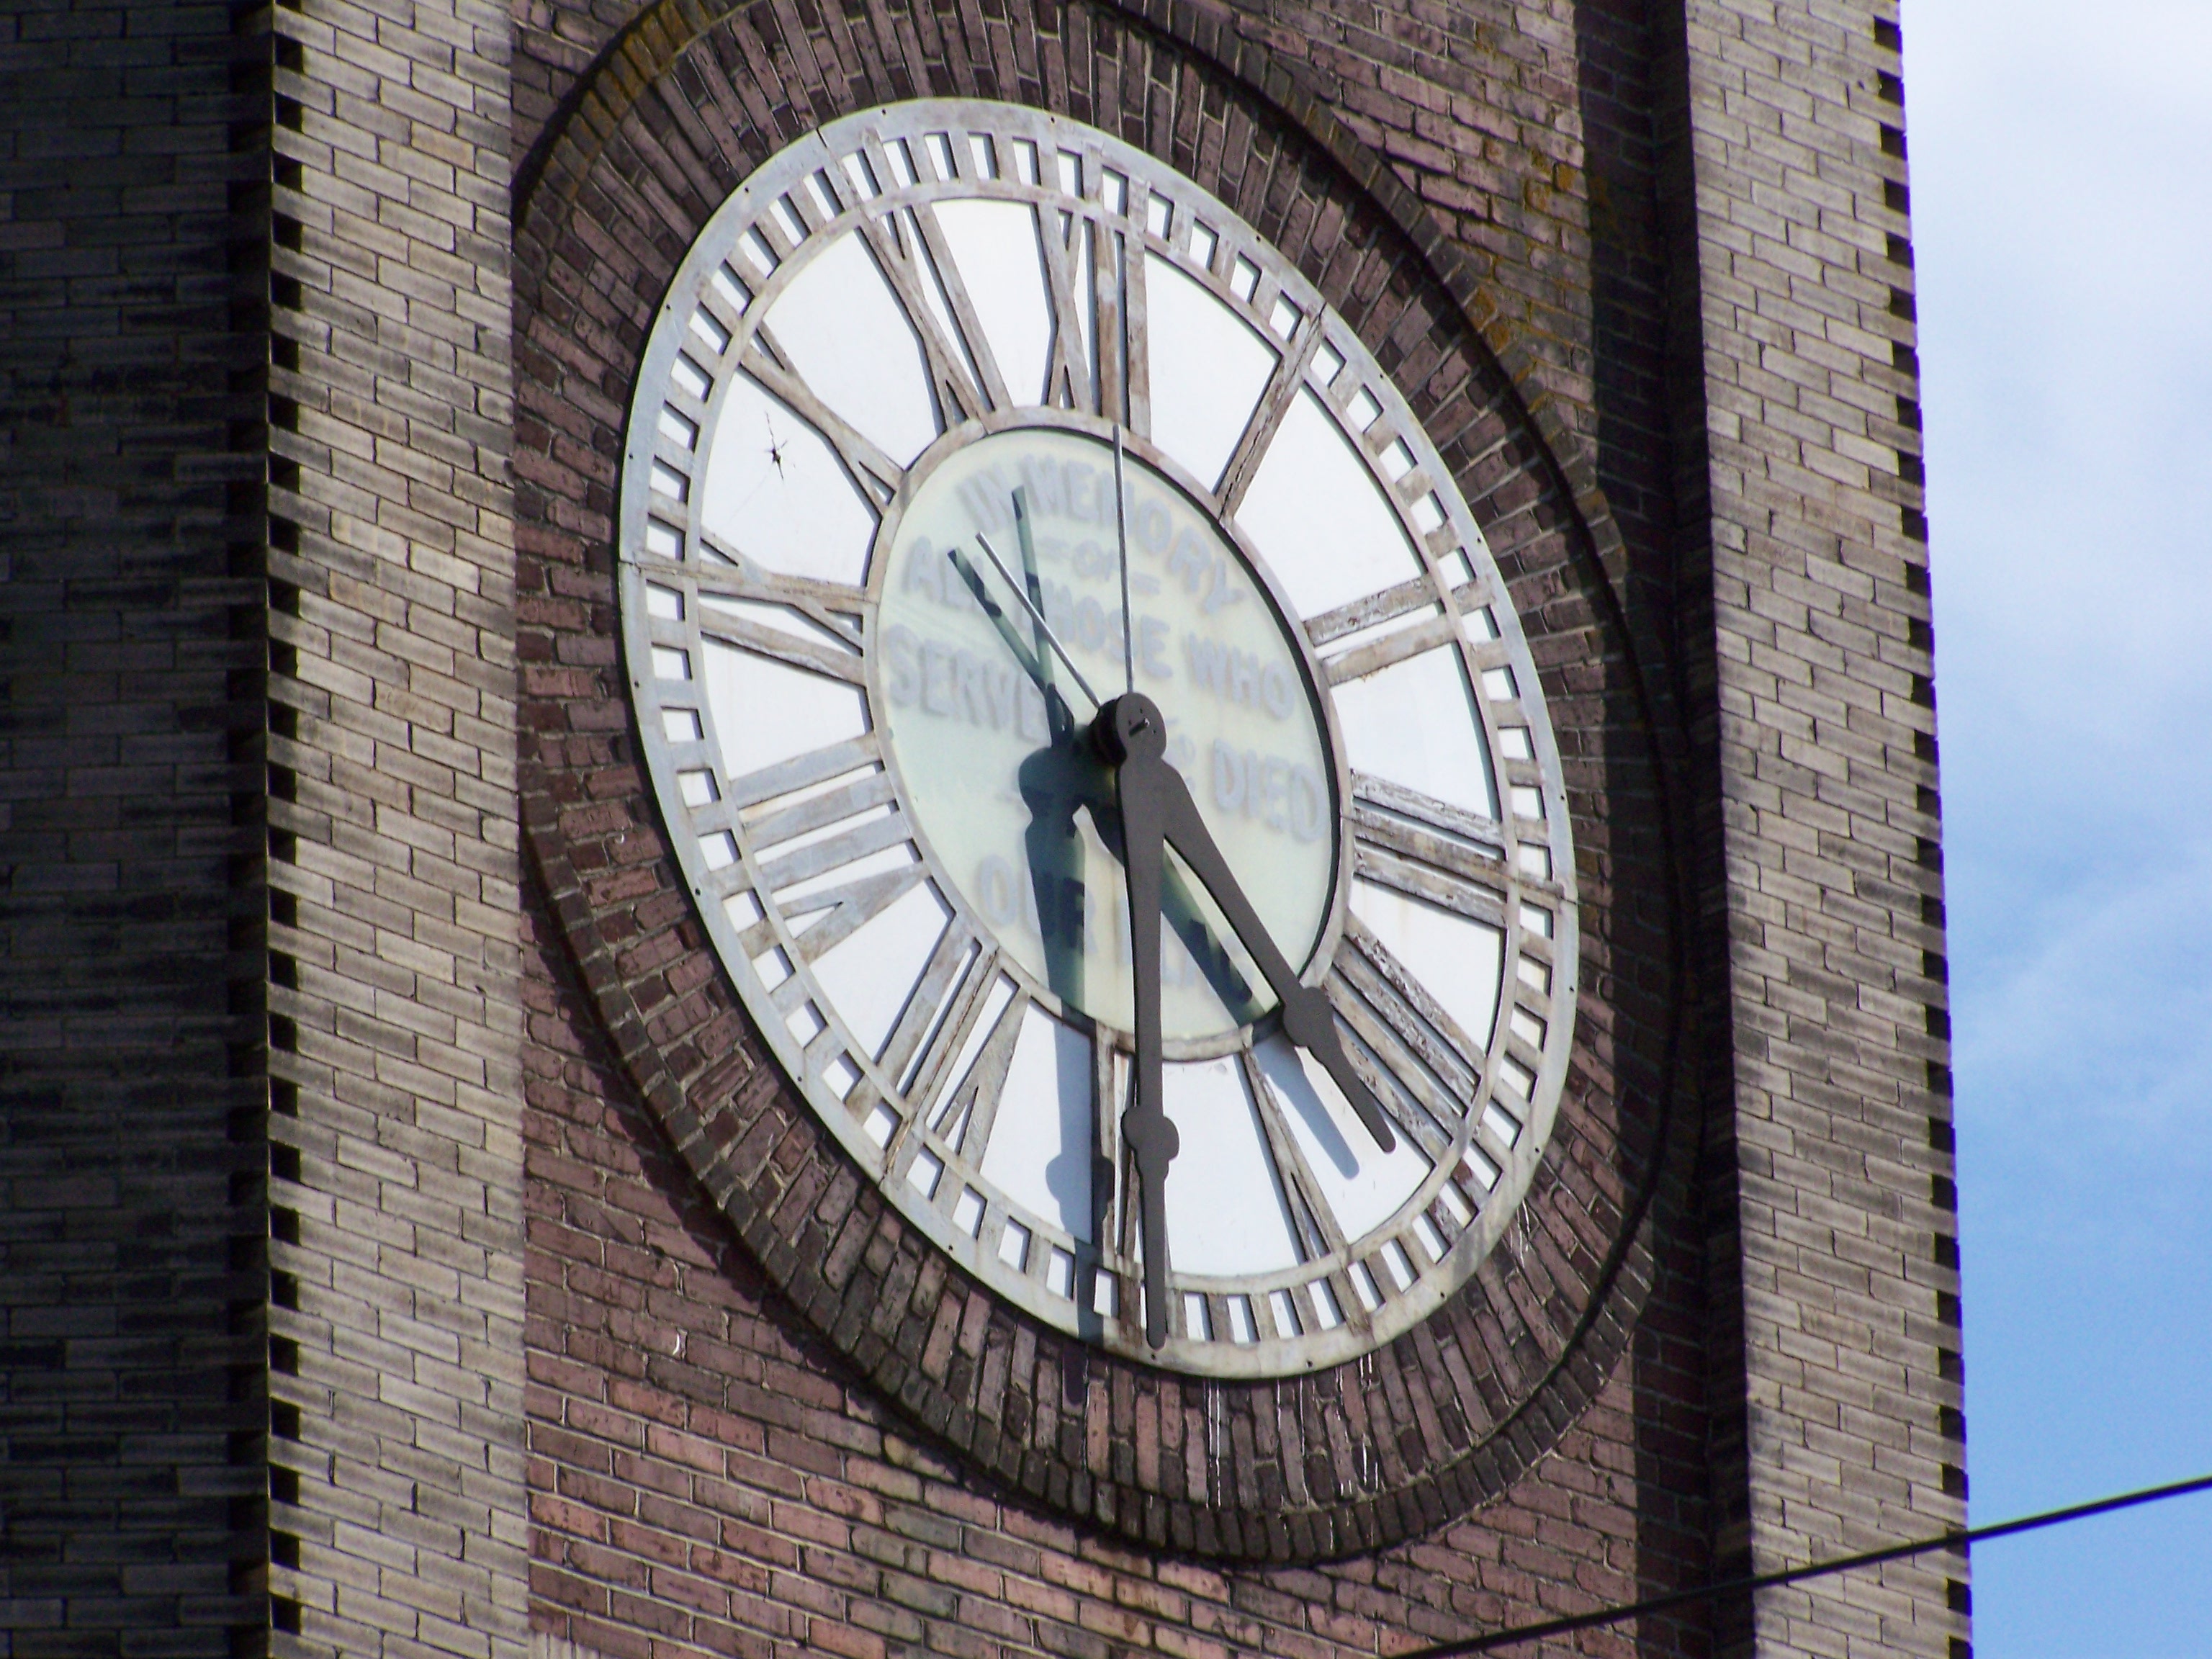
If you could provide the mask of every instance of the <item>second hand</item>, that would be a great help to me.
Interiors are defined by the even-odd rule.
[[[1122,428],[1117,421],[1115,428],[1114,460],[1121,604],[1125,662],[1125,690],[1133,693],[1133,619],[1131,609],[1131,593],[1126,529],[1127,494],[1124,481]]]
[[[984,535],[977,534],[976,542],[1019,604],[1030,617],[1046,641],[1095,708],[1103,708],[1105,702],[1097,696],[1042,612],[1013,575]],[[961,562],[957,547],[947,553],[957,568]]]

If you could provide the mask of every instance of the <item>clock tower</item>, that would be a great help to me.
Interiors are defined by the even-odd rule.
[[[1965,1481],[1934,710],[1899,32],[1887,3],[1419,7],[1064,0],[1006,7],[281,2],[191,20],[159,54],[222,111],[144,124],[225,158],[221,211],[171,229],[239,297],[204,314],[131,297],[170,346],[139,370],[151,403],[103,402],[82,342],[46,361],[15,443],[33,533],[15,566],[13,950],[25,1036],[11,1061],[10,1649],[349,1654],[1383,1654],[1923,1536],[1963,1522]],[[1942,1553],[1584,1633],[1576,1652],[1968,1655],[1965,1558]],[[11,266],[18,340],[98,336],[82,289],[36,290],[40,264],[128,220],[33,193]],[[135,763],[130,731],[167,732],[171,768],[100,838],[64,822]],[[109,499],[93,486],[106,442],[181,446],[173,473]],[[99,672],[35,643],[93,628],[137,643]],[[81,574],[100,537],[157,590],[144,604]],[[126,936],[154,970],[118,994],[111,951]],[[149,883],[170,932],[125,927]]]

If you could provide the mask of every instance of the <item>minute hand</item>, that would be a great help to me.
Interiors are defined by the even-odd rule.
[[[1214,842],[1181,775],[1167,763],[1160,744],[1123,744],[1119,782],[1126,812],[1133,797],[1160,828],[1164,837],[1209,890],[1282,1005],[1284,1033],[1322,1063],[1380,1150],[1387,1154],[1395,1149],[1395,1135],[1380,1106],[1352,1066],[1340,1039],[1330,1003],[1322,988],[1304,984],[1272,939]],[[1109,703],[1106,716],[1119,711],[1117,706],[1150,701],[1131,693]],[[1103,716],[1100,725],[1117,732],[1127,722]],[[1164,732],[1164,720],[1152,708],[1152,730]]]

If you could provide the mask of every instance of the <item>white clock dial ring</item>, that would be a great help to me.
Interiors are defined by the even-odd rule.
[[[1115,1352],[1207,1376],[1282,1376],[1370,1352],[1443,1306],[1503,1237],[1543,1158],[1573,1041],[1578,923],[1566,799],[1534,664],[1480,528],[1405,397],[1306,277],[1215,198],[1159,161],[1077,123],[1009,106],[916,104],[868,112],[799,141],[730,196],[697,234],[642,350],[617,504],[624,668],[657,805],[706,936],[765,1048],[865,1178],[947,1259],[1031,1317]],[[1046,700],[943,554],[981,533],[1024,581],[1010,495],[1026,489],[1042,608],[1099,696],[1123,690],[1124,640],[1110,459],[1123,434],[1135,684],[1167,713],[1200,815],[1277,948],[1333,1007],[1344,1050],[1398,1131],[1387,1156],[1266,1016],[1273,996],[1200,884],[1188,884],[1165,1000],[1164,1107],[1190,1151],[1169,1170],[1173,1334],[1152,1353],[1134,1303],[1142,1275],[1119,1123],[1128,1086],[1123,892],[1103,771],[1050,733]],[[1094,711],[1032,635],[1028,653],[1083,723]]]

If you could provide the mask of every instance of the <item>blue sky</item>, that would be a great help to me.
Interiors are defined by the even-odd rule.
[[[1929,485],[1959,1125],[1972,1519],[1984,1522],[2212,1470],[2212,0],[1905,0],[1905,66]],[[1973,1564],[1979,1659],[2200,1659],[2212,1652],[2212,1495],[1984,1547]]]

